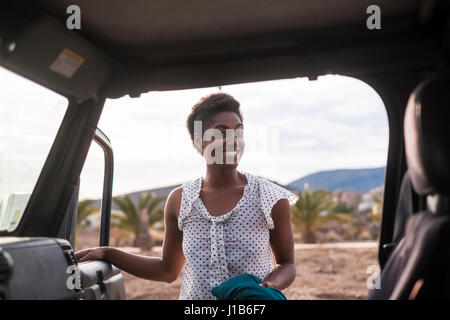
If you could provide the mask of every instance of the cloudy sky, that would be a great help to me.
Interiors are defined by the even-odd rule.
[[[244,121],[245,152],[238,168],[242,170],[284,183],[288,183],[305,175],[319,171],[343,168],[363,168],[385,166],[387,157],[388,135],[387,117],[382,101],[373,89],[361,81],[341,76],[324,76],[313,82],[303,78],[224,86],[221,91],[233,95],[241,104]],[[220,90],[216,87],[198,89],[147,93],[138,98],[125,97],[114,100],[107,100],[98,126],[111,140],[115,154],[114,195],[180,183],[205,174],[205,164],[201,157],[194,151],[185,124],[192,107],[201,97]],[[31,192],[65,111],[67,100],[51,92],[5,70],[0,69],[0,154],[0,195],[10,192]],[[100,197],[102,191],[103,157],[101,149],[93,143],[83,170],[80,197]]]

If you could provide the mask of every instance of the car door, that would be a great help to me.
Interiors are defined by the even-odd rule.
[[[70,204],[66,212],[57,237],[0,237],[0,297],[4,299],[70,299],[101,300],[126,299],[124,283],[120,270],[106,261],[89,261],[78,264],[74,256],[75,236],[77,224],[77,208],[80,185],[80,179],[78,179]],[[103,189],[103,197],[101,201],[101,213],[99,246],[109,246],[109,229],[110,223],[113,164],[112,149],[109,140],[100,130],[96,130],[94,140],[104,149],[105,161],[105,167]]]

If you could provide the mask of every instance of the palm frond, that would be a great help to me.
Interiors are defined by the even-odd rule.
[[[299,199],[292,208],[292,223],[299,229],[304,232],[312,232],[314,228],[324,223],[333,219],[338,219],[337,215],[332,214],[322,215],[322,212],[330,212],[333,205],[332,197],[330,192],[324,189],[312,190],[308,188],[303,191],[298,193]]]
[[[100,211],[99,210],[98,208],[89,207],[96,201],[88,199],[86,200],[81,201],[78,203],[77,216],[77,225],[81,225],[88,217]]]
[[[148,206],[148,203],[153,196],[154,193],[143,193],[142,195],[141,193],[139,200],[138,209],[141,210]]]
[[[154,210],[162,203],[166,200],[166,197],[164,196],[160,196],[152,199],[150,203],[149,203],[147,207],[148,213],[150,216]]]
[[[149,217],[149,226],[151,226],[158,222],[159,222],[163,221],[164,217],[164,210],[162,209],[157,209],[159,210],[154,210],[154,211]]]
[[[118,206],[123,215],[123,216],[116,214],[111,215],[114,219],[114,225],[118,227],[119,229],[123,229],[128,231],[135,232],[139,229],[140,222],[140,218],[138,214],[138,210],[128,195],[118,198],[113,199],[114,203]]]

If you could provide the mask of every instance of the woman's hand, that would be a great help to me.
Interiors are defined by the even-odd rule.
[[[164,213],[164,220],[165,228],[163,246],[162,257],[154,257],[141,255],[128,252],[119,248],[111,247],[99,247],[82,250],[75,253],[75,256],[79,263],[91,260],[103,260],[128,273],[140,278],[155,281],[160,281],[170,283],[176,280],[183,266],[185,259],[182,249],[183,232],[178,229],[178,215],[181,206],[182,192],[182,186],[171,191],[166,202]]]
[[[81,250],[75,253],[76,260],[80,263],[83,262],[93,260],[107,260],[106,255],[107,257],[107,252],[109,249],[109,247],[95,247],[97,248],[92,248]]]
[[[269,288],[274,288],[274,285],[270,282],[269,282],[264,281],[260,283],[261,286]]]

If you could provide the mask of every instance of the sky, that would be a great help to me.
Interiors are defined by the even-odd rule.
[[[305,175],[319,171],[346,168],[368,168],[385,166],[387,160],[388,126],[386,111],[378,94],[364,82],[344,76],[328,75],[313,81],[301,78],[221,86],[221,92],[229,93],[240,102],[244,125],[245,151],[237,169],[268,178],[286,184]],[[205,175],[205,161],[193,148],[186,126],[186,120],[193,106],[201,97],[220,91],[218,87],[146,93],[139,98],[124,97],[106,101],[98,126],[110,139],[114,150],[115,164],[113,195],[177,184]],[[13,192],[31,192],[53,141],[67,106],[67,99],[38,85],[0,68],[0,169],[0,195]],[[93,142],[81,176],[80,198],[100,198],[103,185],[103,151]]]

